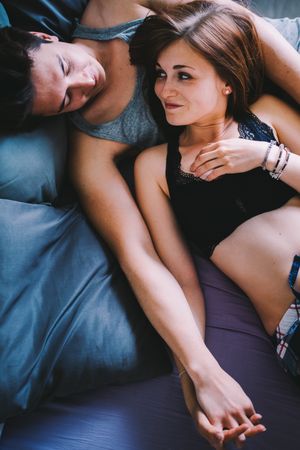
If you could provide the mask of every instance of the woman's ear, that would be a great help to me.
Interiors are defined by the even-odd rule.
[[[225,83],[223,90],[223,94],[226,95],[228,95],[232,93],[232,87],[227,83]]]
[[[30,33],[44,40],[55,42],[59,41],[58,37],[53,35],[50,35],[46,33],[40,32],[31,31]]]

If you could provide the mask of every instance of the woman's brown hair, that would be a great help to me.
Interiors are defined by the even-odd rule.
[[[210,62],[222,80],[226,81],[232,88],[232,93],[229,97],[227,114],[238,120],[249,110],[249,105],[257,99],[261,92],[263,81],[263,58],[260,43],[254,25],[246,13],[238,12],[227,6],[217,4],[212,1],[194,1],[189,3],[159,11],[157,15],[147,17],[136,33],[131,43],[130,50],[131,60],[133,64],[145,66],[150,80],[150,85],[154,85],[155,77],[154,73],[155,65],[159,55],[164,49],[177,40],[181,39]]]

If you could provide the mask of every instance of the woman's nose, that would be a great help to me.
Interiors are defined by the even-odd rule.
[[[166,80],[162,85],[161,87],[160,94],[161,97],[164,98],[171,96],[175,94],[175,89],[173,84],[172,81]]]

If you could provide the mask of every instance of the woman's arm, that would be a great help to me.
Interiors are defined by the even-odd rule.
[[[142,153],[137,159],[135,167],[135,174],[137,197],[158,254],[177,282],[179,286],[172,299],[173,309],[184,303],[188,304],[194,316],[195,324],[189,322],[184,315],[181,319],[182,323],[196,333],[195,325],[197,326],[201,333],[196,351],[201,357],[202,362],[206,365],[206,358],[211,359],[203,340],[204,332],[204,308],[203,299],[193,261],[182,239],[166,194],[167,190],[164,174],[165,164],[165,149],[161,146]],[[253,407],[249,405],[248,399],[241,390],[240,386],[218,367],[215,368],[210,379],[200,377],[196,383],[188,367],[185,366],[195,385],[198,402],[210,421],[221,430],[225,428],[234,428],[243,423],[249,423],[244,419]],[[185,333],[180,336],[185,341]],[[237,406],[239,413],[233,412]],[[236,403],[234,408],[232,402]]]
[[[252,425],[249,419],[255,412],[251,403],[238,384],[221,369],[204,344],[199,327],[203,331],[203,310],[201,294],[197,293],[191,300],[197,318],[197,324],[184,294],[178,283],[165,267],[155,251],[149,233],[124,180],[115,165],[116,158],[126,149],[125,145],[93,138],[76,131],[73,135],[71,160],[70,162],[72,179],[78,191],[82,204],[95,228],[107,241],[115,253],[140,303],[151,322],[187,370],[196,387],[199,398],[206,408],[205,412],[212,423],[214,432],[223,434],[223,428],[234,428],[238,423]],[[258,427],[252,427],[255,433],[262,430]],[[196,283],[194,274],[190,278]],[[185,289],[190,289],[187,285]]]
[[[252,14],[252,17],[260,39],[261,40],[267,76],[274,82],[289,94],[300,104],[300,55],[274,27],[264,19]]]
[[[263,120],[271,125],[275,130],[279,140],[291,150],[290,158],[287,165],[282,174],[280,179],[299,192],[300,192],[300,112],[278,98],[267,95],[269,96],[264,96],[253,105],[254,112]],[[274,147],[269,154],[267,169],[272,170],[276,162],[278,155],[278,150]]]
[[[229,174],[246,172],[261,166],[267,154],[266,169],[272,171],[276,164],[279,154],[279,150],[277,146],[273,146],[269,148],[269,142],[265,141],[258,141],[246,139],[233,138],[214,142],[204,146],[196,157],[191,167],[191,171],[197,176],[208,181],[212,181],[221,176]],[[280,142],[287,146],[291,151],[288,163],[281,175],[281,180],[288,184],[300,193],[300,115],[298,111],[284,102],[270,95],[263,95],[256,103],[251,106],[251,110],[264,122],[268,124],[272,127]],[[279,164],[280,168],[284,164],[280,162]]]

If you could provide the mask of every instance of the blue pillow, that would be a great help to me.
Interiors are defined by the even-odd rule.
[[[80,18],[89,0],[21,0],[3,0],[3,3],[6,9],[12,25],[31,31],[41,31],[56,35],[63,40],[69,40],[71,36],[75,20],[76,19]]]
[[[64,180],[65,166],[67,147],[67,132],[64,118],[60,116],[46,119],[34,130],[29,132],[19,133],[12,135],[0,135],[0,198],[32,203],[53,203],[61,192]]]
[[[59,208],[0,199],[0,349],[0,422],[15,415],[36,408],[42,401],[54,396],[63,396],[113,383],[122,383],[146,378],[167,372],[171,368],[167,353],[160,339],[144,315],[120,268],[106,246],[90,227],[79,209],[75,206]]]
[[[121,383],[146,378],[170,371],[170,362],[163,343],[151,326],[137,302],[119,266],[105,245],[94,232],[85,217],[76,206],[58,208],[51,205],[59,194],[64,178],[67,143],[67,132],[64,117],[45,118],[38,128],[30,132],[0,137],[0,350],[0,422],[7,418],[35,408],[45,399],[90,389],[109,383]],[[63,2],[38,0],[26,1],[4,0],[12,24],[54,33],[69,39],[74,15],[81,13],[86,1],[67,0]]]
[[[65,118],[62,116],[44,119],[39,126],[32,131],[25,133],[17,133],[13,135],[0,134],[0,198],[33,203],[53,203],[60,193],[64,180],[67,145],[67,130]],[[75,15],[81,14],[86,1],[73,1],[57,2],[57,7],[48,1],[4,1],[0,5],[0,26],[6,26],[10,24],[18,25],[22,28],[30,27],[31,22],[33,27],[55,34],[61,25],[62,34],[66,35],[70,32],[72,23],[72,11]],[[46,18],[46,13],[51,19],[49,23]],[[32,13],[32,21],[28,19]]]
[[[2,4],[0,2],[0,27],[10,26],[8,25],[10,25],[8,17],[6,12]]]

